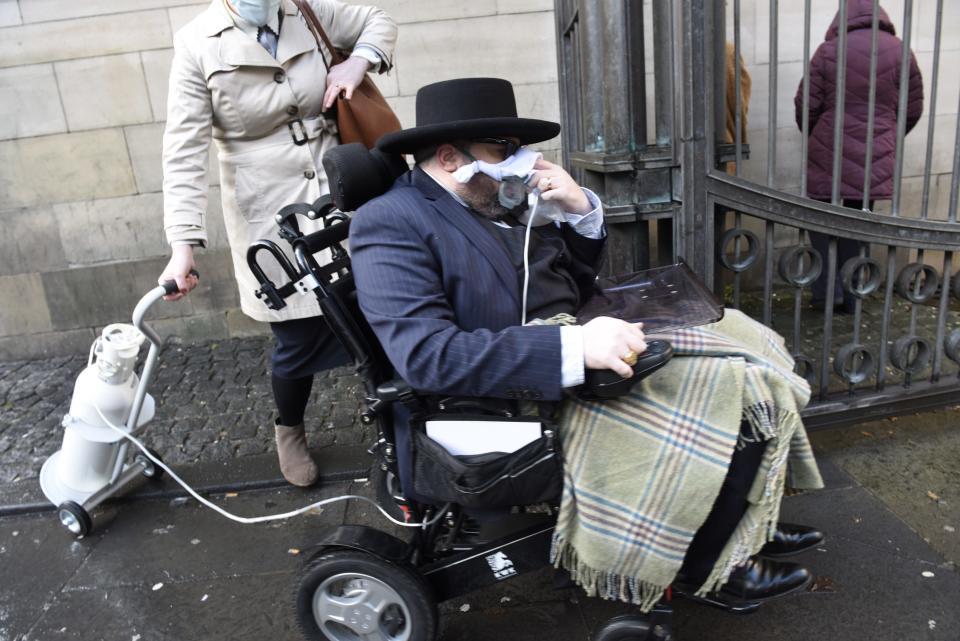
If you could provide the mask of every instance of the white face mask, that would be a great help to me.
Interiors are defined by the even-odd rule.
[[[454,179],[461,183],[467,183],[476,173],[482,173],[499,182],[507,178],[520,178],[525,182],[533,170],[534,165],[543,155],[521,146],[515,153],[499,163],[495,164],[476,159],[472,162],[460,167],[452,174]]]
[[[270,17],[277,14],[280,6],[280,0],[229,0],[231,4],[240,16],[251,23],[259,27],[268,24]]]
[[[527,200],[527,189],[526,184],[533,170],[534,164],[543,155],[525,148],[520,148],[515,153],[499,163],[490,163],[476,159],[466,165],[460,167],[452,174],[454,179],[463,184],[469,182],[477,173],[482,173],[499,182],[498,200],[501,205],[509,210],[515,209]]]
[[[527,187],[535,163],[543,155],[524,147],[500,163],[493,164],[480,160],[476,160],[457,169],[452,175],[459,183],[465,183],[478,173],[482,173],[501,183],[497,196],[500,204],[511,211],[526,202],[526,210],[518,215],[518,221],[525,225],[529,223],[533,226],[541,226],[555,221],[562,222],[566,219],[560,207],[551,202],[539,202],[539,190],[535,188],[531,189]]]

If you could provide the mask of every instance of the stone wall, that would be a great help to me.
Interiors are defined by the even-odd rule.
[[[171,0],[0,0],[0,247],[0,360],[86,351],[99,327],[128,319],[138,297],[154,285],[169,252],[163,235],[160,154],[173,33],[208,5]],[[423,84],[450,77],[487,75],[505,77],[515,83],[520,112],[535,117],[559,120],[552,0],[546,0],[376,0],[401,24],[395,71],[376,79],[406,127],[414,124],[414,94]],[[201,287],[181,302],[156,305],[155,325],[163,334],[202,339],[261,333],[265,328],[240,314],[223,227],[218,212],[210,212],[211,243],[198,257]],[[211,209],[219,209],[218,175],[211,171]],[[543,149],[555,158],[558,140],[545,144]]]

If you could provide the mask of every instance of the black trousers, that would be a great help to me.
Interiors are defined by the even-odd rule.
[[[846,309],[852,311],[856,299],[851,293],[844,291],[841,282],[840,271],[844,263],[851,258],[858,256],[862,245],[861,242],[853,239],[837,237],[837,262],[834,295],[834,305],[843,304]],[[829,241],[830,237],[825,234],[809,231],[811,244],[822,256],[823,262],[821,274],[811,286],[813,302],[824,302],[826,298],[827,282]],[[860,210],[863,208],[863,200],[855,199],[844,199],[842,203],[844,207]],[[868,204],[872,211],[875,201],[871,199]]]
[[[350,357],[333,334],[325,320],[321,316],[287,321],[270,323],[276,342],[271,359],[271,380],[274,398],[277,407],[279,423],[286,426],[296,426],[303,422],[304,413],[310,396],[314,375],[319,372],[350,363]]]
[[[706,580],[725,545],[737,527],[748,506],[747,498],[759,468],[765,448],[765,442],[745,442],[743,447],[734,451],[731,463],[719,494],[706,520],[696,533],[689,547],[680,571],[688,583],[699,584]],[[741,428],[741,434],[744,430],[745,423]]]

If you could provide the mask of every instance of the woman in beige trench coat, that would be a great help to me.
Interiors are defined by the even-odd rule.
[[[223,215],[243,312],[254,319],[270,323],[277,341],[272,360],[272,385],[277,406],[276,437],[281,470],[288,482],[303,486],[314,484],[320,473],[308,451],[302,420],[315,372],[346,363],[348,357],[330,333],[313,297],[294,297],[282,311],[269,310],[254,294],[259,285],[244,260],[248,245],[261,238],[279,240],[273,215],[288,203],[311,202],[329,190],[320,158],[338,142],[335,122],[323,115],[342,91],[348,99],[368,70],[387,71],[391,66],[397,28],[392,19],[376,7],[349,5],[337,0],[308,0],[336,48],[354,52],[328,72],[311,31],[291,0],[213,0],[208,8],[175,34],[163,152],[165,231],[173,253],[159,280],[175,279],[181,291],[167,299],[181,298],[196,286],[193,251],[207,243],[207,158],[211,139],[216,143],[219,156]],[[285,282],[278,268],[266,274],[275,282]],[[307,233],[317,228],[302,220],[301,227]]]

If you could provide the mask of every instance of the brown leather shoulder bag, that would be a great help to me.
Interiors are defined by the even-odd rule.
[[[341,143],[361,142],[369,148],[373,148],[377,140],[385,134],[400,130],[400,122],[368,74],[353,92],[352,98],[348,101],[340,93],[335,105],[337,121]],[[316,40],[318,49],[328,71],[333,66],[342,62],[344,57],[332,44],[314,11],[305,0],[293,0],[299,9]],[[320,42],[323,41],[330,56],[329,61]]]

